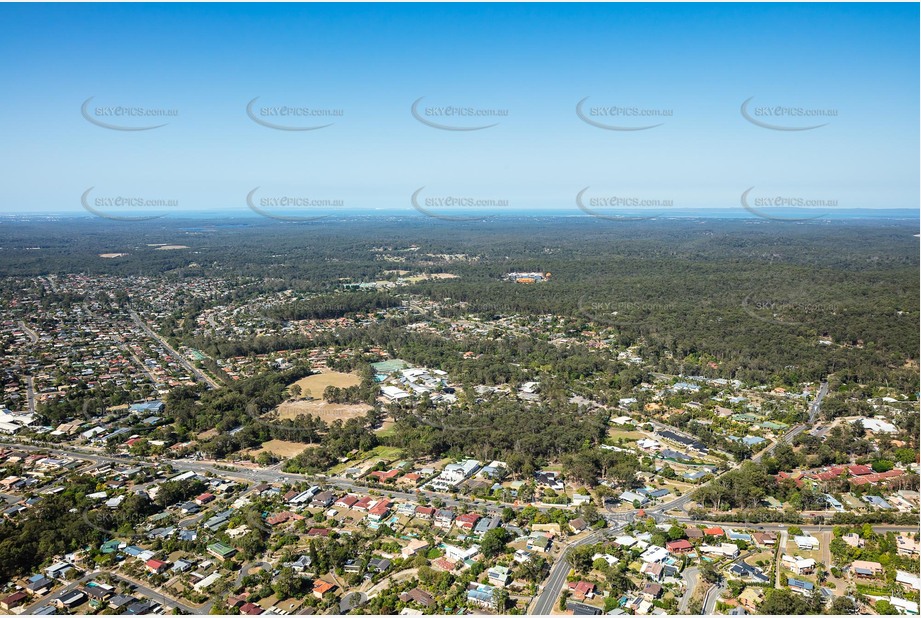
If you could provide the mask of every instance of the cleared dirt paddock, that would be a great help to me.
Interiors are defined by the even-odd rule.
[[[267,452],[279,458],[291,458],[296,456],[305,450],[316,445],[311,445],[300,443],[281,440],[272,440],[262,444],[260,448],[251,450],[249,454],[257,455],[263,452]]]
[[[290,420],[302,415],[310,415],[318,417],[326,423],[330,423],[338,419],[345,421],[365,415],[372,407],[366,404],[331,404],[321,400],[297,401],[283,403],[278,407],[278,420]]]

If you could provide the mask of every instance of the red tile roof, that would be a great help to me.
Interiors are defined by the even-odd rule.
[[[666,543],[666,549],[671,552],[680,552],[689,551],[693,549],[693,547],[689,541],[682,539],[678,540],[670,541]]]
[[[253,615],[258,615],[262,614],[264,610],[259,606],[251,602],[247,602],[239,608],[242,614]]]
[[[593,593],[595,588],[595,584],[582,580],[584,581],[570,582],[568,585],[570,589],[574,592],[576,596],[584,597],[588,594]]]
[[[461,515],[456,518],[457,525],[463,528],[472,528],[477,522],[481,518],[478,514],[474,513],[468,513]]]
[[[168,563],[166,562],[154,559],[148,559],[145,564],[147,568],[154,571],[158,571],[168,566]]]
[[[318,593],[322,595],[336,588],[336,584],[331,583],[321,579],[318,579],[313,582],[313,591]]]
[[[336,501],[336,505],[345,506],[343,507],[349,508],[359,501],[359,498],[356,496],[347,494]]]

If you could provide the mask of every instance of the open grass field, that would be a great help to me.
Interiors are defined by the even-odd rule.
[[[357,374],[329,371],[308,376],[297,381],[291,386],[296,385],[300,387],[302,397],[311,397],[315,399],[321,399],[327,386],[334,386],[340,388],[360,385],[360,378]]]
[[[331,404],[321,400],[314,400],[310,401],[303,401],[283,402],[278,409],[278,420],[290,420],[302,415],[310,415],[318,417],[326,423],[330,423],[338,419],[345,421],[365,415],[373,407],[366,404]]]
[[[383,421],[380,428],[374,431],[380,437],[384,437],[392,435],[395,433],[394,424],[395,426],[395,421],[394,421],[388,417],[388,418]]]
[[[608,440],[615,441],[618,439],[622,439],[627,442],[636,441],[648,437],[644,433],[637,431],[630,431],[612,428],[608,433]]]

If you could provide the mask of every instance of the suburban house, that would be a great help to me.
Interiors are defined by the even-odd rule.
[[[358,497],[351,494],[346,494],[337,500],[334,504],[334,506],[342,508],[351,508],[359,501]]]
[[[688,540],[682,539],[666,542],[666,548],[670,553],[677,554],[684,554],[693,551],[694,548]]]
[[[481,517],[475,513],[466,513],[461,515],[456,518],[456,523],[458,527],[468,530],[472,530]]]
[[[762,588],[751,586],[747,586],[739,596],[738,600],[741,606],[750,614],[757,614],[759,605],[765,600],[765,594]]]
[[[454,519],[454,512],[447,509],[438,509],[434,515],[434,522],[436,527],[447,529],[452,526]]]
[[[170,563],[159,560],[154,559],[150,559],[146,561],[145,565],[148,571],[155,574],[160,574],[164,572],[169,569]]]
[[[657,583],[661,583],[665,577],[663,564],[653,563],[644,563],[640,569],[640,574],[643,575],[650,580]]]
[[[511,579],[511,570],[507,567],[498,565],[491,568],[487,571],[487,577],[490,584],[497,586],[505,586]]]
[[[797,557],[785,554],[782,558],[782,564],[798,575],[804,575],[813,573],[815,569],[816,563],[814,559]]]
[[[799,549],[803,551],[819,550],[819,541],[816,537],[805,535],[800,536],[795,536],[793,539]]]
[[[402,548],[401,553],[402,557],[408,558],[426,549],[429,545],[428,541],[420,539],[412,539],[406,546]]]
[[[663,587],[657,583],[647,583],[641,591],[641,595],[648,601],[652,602],[659,598],[663,592]]]
[[[908,556],[915,556],[919,555],[919,543],[918,541],[907,536],[898,536],[896,540],[897,544],[897,551],[899,555]]]
[[[7,611],[12,610],[13,608],[17,607],[30,597],[25,590],[20,590],[0,600],[0,608],[1,608]]]
[[[324,595],[332,593],[337,587],[337,585],[318,578],[313,584],[313,595],[318,599],[322,599]]]
[[[878,562],[872,561],[856,560],[851,565],[851,569],[854,576],[858,578],[875,578],[883,574],[883,566]]]
[[[581,581],[569,582],[568,587],[572,594],[573,598],[580,600],[593,598],[595,594],[595,585],[596,584],[582,580]]]
[[[467,593],[467,601],[482,608],[492,610],[496,608],[496,602],[494,596],[495,587],[485,584],[481,584],[471,583]]]
[[[854,533],[848,533],[841,537],[842,541],[852,548],[859,548],[864,546],[865,542],[858,534]]]
[[[208,553],[222,560],[226,560],[233,557],[237,553],[236,549],[220,542],[216,542],[207,546]]]
[[[771,547],[775,546],[777,538],[775,532],[757,532],[752,535],[752,538],[757,545],[765,547]]]
[[[814,590],[814,586],[811,582],[792,578],[788,578],[787,584],[791,591],[806,596],[811,596]]]
[[[896,573],[896,582],[900,584],[905,588],[917,591],[921,591],[921,577],[905,571],[897,570]]]
[[[400,599],[405,603],[414,602],[426,608],[432,607],[435,603],[434,597],[429,593],[417,587],[409,591],[401,594]]]

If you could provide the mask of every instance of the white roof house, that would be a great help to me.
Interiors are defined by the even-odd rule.
[[[896,573],[896,582],[906,585],[913,589],[921,591],[921,577],[905,571],[897,570]]]
[[[640,556],[641,561],[649,563],[657,563],[663,561],[669,557],[669,553],[667,549],[659,546],[652,545],[643,552]]]
[[[804,550],[817,550],[819,547],[819,540],[815,537],[810,536],[806,535],[800,536],[794,536],[794,541],[799,549]]]
[[[890,596],[888,599],[894,608],[895,607],[901,614],[919,615],[919,607],[918,603],[897,597]]]
[[[862,418],[861,422],[865,430],[875,433],[895,433],[898,431],[897,427],[893,424],[883,420],[875,418]]]
[[[463,561],[473,557],[480,551],[480,547],[476,544],[469,548],[463,548],[451,545],[445,545],[445,555],[449,560],[456,561]]]
[[[220,579],[221,575],[219,572],[215,572],[196,583],[193,587],[196,591],[202,591],[208,588]]]

